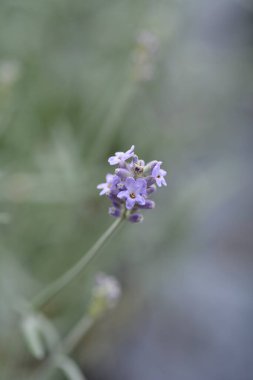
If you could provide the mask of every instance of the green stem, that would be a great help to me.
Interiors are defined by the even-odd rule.
[[[94,322],[92,318],[86,315],[84,315],[77,323],[68,334],[62,341],[59,346],[59,351],[65,354],[68,354],[72,352],[72,351],[86,333],[91,327],[93,323]]]
[[[57,294],[80,274],[86,266],[95,256],[98,251],[102,248],[109,238],[118,227],[122,221],[123,217],[116,220],[104,233],[87,252],[84,256],[66,272],[51,284],[47,287],[32,300],[32,304],[35,308],[39,308],[45,305]]]
[[[94,321],[90,316],[84,315],[83,316],[64,338],[60,341],[57,344],[52,350],[49,356],[40,367],[28,380],[43,380],[46,378],[48,378],[50,373],[53,373],[56,367],[63,367],[58,365],[62,360],[62,364],[68,360],[69,355],[91,327]]]

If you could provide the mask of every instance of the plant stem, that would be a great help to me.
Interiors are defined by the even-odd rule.
[[[104,245],[111,236],[116,230],[119,226],[123,220],[123,217],[116,220],[104,233],[87,252],[84,256],[66,272],[47,287],[32,300],[32,304],[35,308],[39,308],[45,305],[57,294],[80,274],[89,262],[94,258],[97,253]]]
[[[59,351],[65,354],[68,354],[72,352],[72,351],[86,333],[91,327],[94,321],[90,316],[84,315],[71,330],[68,334],[62,341],[59,346]]]
[[[66,365],[66,359],[68,362],[69,355],[94,323],[94,320],[90,317],[84,314],[76,324],[62,340],[58,342],[51,352],[49,356],[40,367],[28,380],[41,380],[46,378],[49,374],[54,372],[55,368],[63,368],[65,362]],[[84,379],[86,379],[84,376],[83,374]]]

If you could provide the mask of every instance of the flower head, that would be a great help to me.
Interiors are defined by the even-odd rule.
[[[125,163],[125,161],[132,157],[134,154],[134,145],[132,145],[130,149],[125,152],[116,152],[114,156],[111,156],[108,160],[109,164],[112,165],[117,165],[117,164],[121,165]]]
[[[149,199],[150,195],[159,187],[167,185],[164,176],[167,174],[165,170],[161,169],[162,161],[150,161],[147,164],[134,153],[134,145],[127,152],[116,152],[115,155],[110,157],[108,161],[112,165],[117,165],[114,174],[107,174],[105,183],[98,185],[97,188],[101,190],[99,195],[106,195],[110,200],[112,204],[109,208],[109,215],[116,217],[124,217],[134,223],[143,221],[143,217],[138,211],[139,209],[143,210],[152,209],[155,207],[155,203]]]

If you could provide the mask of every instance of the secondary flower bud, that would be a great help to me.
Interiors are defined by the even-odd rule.
[[[92,291],[92,297],[90,306],[89,311],[90,316],[94,318],[98,318],[102,314],[108,309],[115,307],[121,295],[121,288],[119,283],[116,278],[107,275],[103,273],[98,273],[95,280],[95,284]]]

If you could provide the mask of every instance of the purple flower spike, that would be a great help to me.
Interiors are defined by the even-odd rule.
[[[117,165],[114,171],[114,174],[107,174],[105,183],[98,185],[97,188],[101,190],[99,195],[106,195],[111,203],[111,207],[109,207],[109,214],[114,217],[125,219],[133,223],[141,222],[144,218],[138,211],[152,209],[155,207],[155,202],[150,199],[150,195],[157,190],[157,187],[166,186],[165,175],[167,174],[165,170],[161,169],[161,161],[154,160],[147,163],[147,164],[134,153],[134,144],[127,152],[116,152],[115,155],[110,157],[109,160],[110,165]]]
[[[146,195],[146,189],[147,185],[145,180],[142,178],[138,178],[136,181],[134,178],[130,177],[126,179],[125,184],[127,190],[123,191],[120,191],[117,196],[119,199],[123,199],[126,200],[126,207],[128,210],[132,209],[135,205],[136,203],[140,205],[144,205],[145,203],[145,199],[142,195]]]
[[[160,160],[154,167],[152,171],[152,175],[154,178],[158,187],[161,187],[162,185],[167,186],[166,179],[165,181],[164,177],[167,173],[166,171],[160,168],[160,167],[162,163]]]
[[[125,163],[126,160],[134,156],[134,145],[132,145],[130,149],[124,153],[125,152],[116,152],[114,156],[111,156],[108,160],[109,164],[111,165],[115,165],[119,164],[120,166]]]
[[[110,193],[115,193],[113,192],[117,191],[117,185],[120,181],[120,179],[117,175],[107,174],[106,177],[106,182],[104,183],[99,184],[97,187],[97,189],[101,189],[101,193],[100,191],[99,195],[109,194]]]

